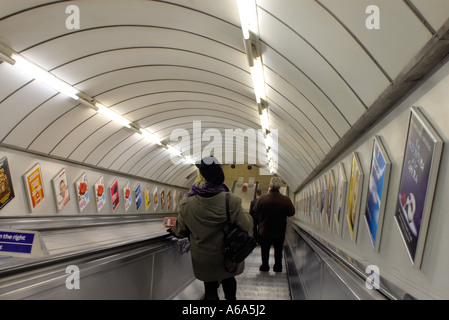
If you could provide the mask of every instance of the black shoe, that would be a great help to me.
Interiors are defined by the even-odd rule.
[[[268,272],[270,268],[269,267],[268,265],[263,265],[263,264],[259,267],[259,271]]]
[[[282,272],[282,265],[276,265],[276,263],[273,267],[273,271],[276,272]]]

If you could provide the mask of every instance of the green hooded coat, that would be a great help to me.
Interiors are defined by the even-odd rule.
[[[181,238],[189,236],[190,240],[192,264],[193,270],[196,278],[206,282],[217,281],[241,274],[244,269],[244,262],[238,264],[235,272],[231,273],[226,270],[224,265],[225,261],[224,254],[224,235],[222,229],[226,222],[226,192],[222,192],[218,194],[208,198],[197,195],[189,197],[181,201],[179,208],[179,213],[173,232],[176,236]],[[241,199],[231,193],[230,196],[229,207],[231,222],[233,222],[242,229],[252,234],[253,223],[250,214],[242,210]],[[236,266],[234,263],[226,262],[229,270],[233,271]]]

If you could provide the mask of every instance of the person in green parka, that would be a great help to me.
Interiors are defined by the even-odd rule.
[[[231,191],[224,182],[224,175],[221,165],[215,157],[207,157],[197,163],[197,177],[187,196],[179,205],[179,214],[171,233],[180,238],[189,237],[193,271],[196,278],[204,282],[205,292],[204,300],[218,300],[217,288],[222,284],[226,300],[236,300],[237,283],[235,277],[244,271],[244,262],[237,264],[224,260],[224,234],[222,230],[226,223],[226,193]],[[241,199],[231,193],[229,205],[231,221],[252,235],[253,224],[251,216],[241,208]],[[226,269],[234,271],[229,273]]]

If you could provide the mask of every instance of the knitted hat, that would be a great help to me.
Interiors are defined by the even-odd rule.
[[[212,157],[207,157],[203,159],[202,159],[200,163],[198,161],[195,165],[199,170],[201,174],[205,179],[208,182],[215,185],[219,185],[224,182],[224,173],[222,169],[221,165],[218,160],[214,157],[210,156]]]

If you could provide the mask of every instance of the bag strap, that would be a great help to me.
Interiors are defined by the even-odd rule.
[[[229,209],[229,201],[230,195],[228,191],[226,194],[226,213],[228,226],[230,226],[231,225]],[[237,263],[235,263],[235,266],[233,270],[231,270],[227,267],[226,262],[226,258],[224,258],[224,266],[226,271],[230,273],[234,273],[236,271],[237,267]]]
[[[230,194],[228,193],[226,193],[226,210],[227,220],[229,224],[231,223],[230,219],[229,206],[229,202]]]

